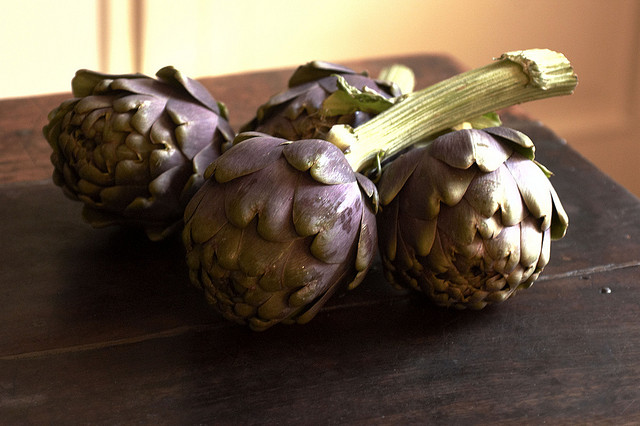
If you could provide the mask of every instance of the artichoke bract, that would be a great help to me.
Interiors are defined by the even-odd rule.
[[[568,225],[568,218],[554,189],[542,168],[534,160],[533,142],[521,132],[503,127],[481,129],[465,129],[442,135],[426,147],[410,150],[388,166],[379,183],[381,210],[378,221],[380,251],[386,276],[394,284],[423,292],[436,304],[447,307],[481,309],[488,304],[504,301],[518,290],[529,287],[537,278],[549,261],[551,240],[563,237]]]
[[[313,61],[297,68],[289,80],[288,89],[274,96],[258,108],[255,118],[244,126],[241,131],[257,131],[290,140],[317,138],[323,137],[334,124],[346,124],[356,127],[372,118],[375,114],[361,110],[344,111],[329,115],[324,108],[326,99],[338,91],[339,76],[349,85],[387,99],[394,98],[402,94],[400,88],[392,82],[371,78],[365,73],[358,74],[352,69],[336,64],[320,61]]]
[[[259,133],[239,134],[234,146],[210,165],[205,175],[208,179],[186,207],[183,235],[191,281],[204,289],[208,301],[225,317],[259,331],[278,323],[307,323],[332,294],[344,287],[353,288],[361,282],[371,264],[376,251],[375,208],[376,189],[373,183],[363,176],[354,172],[338,148],[326,141],[312,139],[293,142]]]
[[[140,74],[111,75],[85,70],[78,71],[72,81],[73,97],[49,113],[49,122],[42,130],[53,151],[51,159],[54,166],[53,179],[69,198],[83,202],[83,218],[95,227],[118,224],[142,227],[151,240],[160,240],[180,228],[186,204],[204,181],[203,174],[207,166],[220,155],[224,145],[233,139],[234,133],[226,119],[226,112],[201,84],[185,76],[173,67],[165,67],[158,71],[156,79]]]

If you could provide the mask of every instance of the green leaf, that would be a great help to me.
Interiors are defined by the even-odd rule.
[[[377,114],[391,107],[394,103],[394,99],[388,99],[365,86],[362,90],[350,85],[341,75],[335,75],[337,79],[338,90],[325,99],[323,103],[322,112],[323,116],[333,116],[350,114],[359,111],[370,113]]]
[[[499,116],[496,112],[492,112],[476,117],[472,119],[468,120],[472,128],[477,129],[483,129],[485,128],[501,126],[502,122]]]
[[[540,168],[547,178],[550,178],[552,175],[553,177],[553,172],[547,168],[547,167],[535,160],[533,160],[536,165]]]

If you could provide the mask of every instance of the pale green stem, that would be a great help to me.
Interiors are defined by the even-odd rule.
[[[420,91],[409,94],[404,99],[366,123],[354,129],[347,125],[336,125],[329,132],[327,139],[342,149],[354,170],[361,171],[373,163],[381,151],[387,158],[436,133],[452,127],[472,118],[520,103],[573,93],[577,83],[577,78],[569,62],[562,54],[544,49],[529,50],[505,53],[493,63],[455,76]]]

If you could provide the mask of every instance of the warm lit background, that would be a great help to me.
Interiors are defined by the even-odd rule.
[[[524,109],[555,131],[582,154],[640,197],[640,132],[636,124],[640,118],[640,1],[634,0],[383,0],[179,0],[32,0],[16,1],[0,0],[3,9],[0,15],[0,98],[70,91],[70,79],[78,68],[86,68],[115,73],[142,72],[152,75],[164,65],[173,65],[192,77],[211,76],[253,70],[295,66],[313,59],[335,61],[428,52],[449,54],[468,68],[483,65],[504,51],[543,47],[561,51],[570,59],[579,76],[579,85],[575,95],[527,104]]]

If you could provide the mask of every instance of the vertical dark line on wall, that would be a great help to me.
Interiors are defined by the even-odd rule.
[[[130,6],[131,8],[131,21],[130,23],[132,39],[131,53],[132,55],[132,62],[135,72],[142,72],[144,61],[144,51],[145,15],[146,11],[145,4],[145,0],[131,0]]]
[[[99,71],[108,72],[110,64],[109,62],[110,42],[110,29],[111,25],[110,20],[110,15],[109,0],[98,0],[97,3],[96,19],[97,21],[96,25],[97,33],[98,49],[97,55]]]

